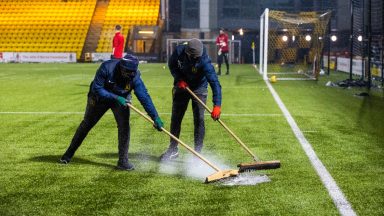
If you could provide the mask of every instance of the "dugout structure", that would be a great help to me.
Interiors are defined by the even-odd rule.
[[[229,40],[229,58],[228,60],[230,64],[235,63],[241,63],[241,41],[239,40]],[[200,39],[205,47],[208,55],[211,58],[212,62],[216,63],[218,58],[218,49],[216,44],[216,40],[212,39]],[[167,39],[166,52],[167,60],[169,59],[177,45],[184,44],[182,43],[187,43],[187,42],[192,39]]]
[[[320,70],[320,61],[326,35],[328,29],[328,25],[331,15],[330,11],[322,13],[314,12],[310,12],[290,13],[283,11],[272,10],[266,9],[261,16],[260,23],[260,48],[259,71],[266,81],[272,75],[276,75],[278,80],[317,80]]]

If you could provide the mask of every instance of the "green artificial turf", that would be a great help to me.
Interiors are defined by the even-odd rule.
[[[276,170],[260,171],[253,174],[267,174],[272,182],[249,186],[225,186],[220,183],[204,184],[204,177],[192,177],[180,171],[173,173],[164,172],[163,165],[158,162],[158,156],[167,148],[169,139],[165,134],[158,132],[141,117],[133,112],[131,116],[131,132],[130,159],[137,169],[131,173],[114,170],[117,160],[117,127],[110,110],[91,131],[68,166],[56,163],[68,146],[84,112],[89,85],[99,64],[0,64],[0,174],[0,215],[337,215],[338,211],[298,142],[260,75],[249,65],[231,65],[231,76],[220,76],[223,94],[222,119],[262,160],[281,160],[282,167]],[[359,215],[381,215],[384,211],[384,163],[383,159],[384,104],[382,92],[373,90],[370,97],[358,97],[353,95],[363,89],[346,89],[324,86],[328,80],[337,79],[337,75],[325,76],[319,81],[279,81],[273,85],[318,155]],[[252,161],[248,156],[219,124],[206,115],[206,134],[203,154],[220,160],[218,166],[236,167],[236,163]],[[168,70],[163,68],[163,64],[141,64],[142,77],[156,106],[168,130],[170,124],[172,79]],[[193,146],[193,120],[190,106],[184,118],[180,139]],[[181,148],[181,157],[174,163],[182,168],[189,153]],[[134,95],[133,104],[141,110],[143,109]],[[212,95],[209,89],[208,104],[212,108]]]

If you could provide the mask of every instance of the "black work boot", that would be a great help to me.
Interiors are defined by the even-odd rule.
[[[160,161],[163,162],[173,160],[177,158],[178,158],[179,155],[178,150],[179,149],[167,149],[167,151],[163,153],[160,157]]]
[[[66,164],[70,163],[70,159],[63,156],[62,156],[58,162],[62,164]]]
[[[62,164],[69,164],[73,155],[75,154],[70,151],[72,150],[67,150],[59,160],[58,162]]]
[[[116,169],[125,171],[129,171],[134,170],[134,165],[128,161],[124,162],[118,161],[118,165],[117,163]]]

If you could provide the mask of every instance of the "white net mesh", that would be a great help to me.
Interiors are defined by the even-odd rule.
[[[266,9],[261,17],[260,62],[260,71],[266,80],[272,74],[277,76],[279,80],[302,79],[317,79],[320,69],[320,58],[324,43],[324,39],[331,13],[303,12],[295,14],[282,11],[270,10]]]

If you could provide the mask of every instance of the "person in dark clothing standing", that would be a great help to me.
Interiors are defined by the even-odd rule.
[[[123,57],[124,41],[124,37],[121,33],[121,31],[122,27],[120,25],[116,25],[115,27],[115,31],[116,31],[114,36],[113,39],[112,45],[113,47],[111,59],[120,59]]]
[[[228,36],[224,31],[224,29],[220,29],[220,33],[218,37],[216,39],[216,44],[218,48],[218,75],[221,75],[221,66],[223,62],[223,57],[225,62],[227,71],[226,70],[226,75],[229,75],[229,66],[228,59],[229,51]]]
[[[197,152],[201,152],[203,145],[203,140],[205,135],[204,112],[205,111],[204,107],[195,100],[184,88],[189,87],[205,104],[207,99],[207,91],[208,83],[210,84],[213,94],[213,103],[214,105],[211,117],[215,120],[219,119],[221,110],[221,87],[214,69],[203,45],[201,41],[197,39],[192,39],[186,44],[177,46],[173,52],[167,64],[174,79],[171,125],[171,133],[177,137],[179,137],[183,118],[189,102],[192,98],[192,105],[194,120],[194,147]],[[169,148],[161,155],[160,160],[165,161],[177,158],[178,156],[178,143],[171,138]]]
[[[130,110],[126,103],[130,103],[132,89],[142,105],[148,114],[154,121],[154,126],[159,132],[164,125],[158,114],[143,82],[140,76],[140,72],[138,69],[139,62],[136,56],[127,55],[120,60],[110,60],[102,63],[97,71],[94,79],[90,85],[90,89],[88,93],[88,99],[84,119],[80,124],[68,148],[60,160],[60,163],[66,164],[70,162],[76,151],[83,141],[89,132],[104,114],[107,110],[111,109],[114,115],[118,129],[118,158],[117,168],[123,170],[133,170],[134,166],[128,161],[128,154],[130,135],[130,126],[129,122],[130,114]]]

